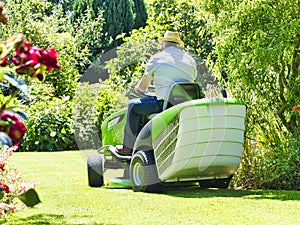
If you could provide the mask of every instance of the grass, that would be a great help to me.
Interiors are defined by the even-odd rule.
[[[39,225],[48,224],[59,225],[74,224],[78,225],[122,224],[221,224],[290,224],[300,224],[299,212],[300,208],[300,191],[260,191],[229,190],[207,189],[203,190],[193,187],[167,189],[164,194],[136,193],[129,189],[89,188],[87,182],[87,172],[85,158],[81,151],[68,151],[70,152],[34,153],[15,153],[10,162],[30,181],[36,181],[38,185],[37,190],[43,203],[36,207],[14,213],[1,220],[0,224],[15,225],[28,224]]]

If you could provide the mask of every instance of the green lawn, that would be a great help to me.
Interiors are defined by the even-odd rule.
[[[86,225],[93,224],[178,224],[275,224],[295,225],[300,223],[299,213],[300,209],[300,191],[251,191],[210,189],[202,190],[195,187],[191,187],[166,190],[164,194],[135,193],[131,190],[124,189],[92,188],[88,187],[86,163],[85,158],[80,151],[71,151],[67,152],[37,153],[15,153],[10,162],[16,166],[28,181],[36,181],[38,185],[37,190],[42,201],[37,207],[14,213],[0,223],[17,225],[24,224],[82,224]]]

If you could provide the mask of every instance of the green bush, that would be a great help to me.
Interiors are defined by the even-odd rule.
[[[54,97],[46,101],[37,101],[32,104],[29,109],[28,114],[28,120],[26,123],[27,128],[27,132],[24,140],[19,147],[19,151],[51,151],[72,150],[77,149],[77,147],[74,136],[74,123],[72,119],[71,105],[68,99],[64,100]]]
[[[102,82],[90,85],[87,83],[81,83],[78,88],[75,96],[72,102],[72,118],[74,122],[75,132],[75,136],[78,148],[82,150],[87,149],[98,149],[101,145],[101,124],[104,119],[112,113],[116,111],[125,106],[127,101],[122,93],[118,90],[113,88],[108,84],[109,80],[105,81],[107,82]]]
[[[124,107],[126,107],[128,102],[128,98],[123,94],[121,88],[119,88],[115,86],[108,81],[105,84],[100,90],[99,95],[99,100],[96,105],[99,114],[97,118],[96,124],[99,130],[102,123],[109,115],[119,110]]]
[[[292,136],[281,122],[270,110],[266,110],[261,118],[260,123],[252,125],[254,128],[250,131],[250,124],[247,128],[246,139],[244,148],[241,168],[238,171],[233,180],[232,185],[246,188],[257,189],[300,189],[300,174],[299,170],[300,162],[300,139]]]
[[[101,140],[95,122],[99,114],[98,110],[96,105],[99,100],[99,92],[101,87],[99,83],[91,85],[87,83],[81,83],[76,91],[76,93],[72,102],[72,118],[74,122],[75,128],[75,136],[78,148],[82,150],[87,149],[98,149],[101,145]]]

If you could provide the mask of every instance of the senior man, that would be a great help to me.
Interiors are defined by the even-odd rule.
[[[127,156],[132,154],[132,150],[137,136],[139,132],[144,124],[142,122],[145,115],[148,115],[162,111],[163,101],[166,97],[172,85],[178,82],[194,82],[197,76],[196,63],[194,59],[186,52],[182,50],[184,43],[180,38],[178,32],[170,31],[166,31],[163,37],[159,39],[159,42],[162,46],[162,51],[152,56],[147,64],[145,72],[142,78],[135,88],[136,91],[146,92],[152,80],[155,88],[156,97],[148,98],[143,98],[133,101],[128,104],[126,122],[124,130],[124,134],[123,145],[116,146],[116,150],[119,154]]]

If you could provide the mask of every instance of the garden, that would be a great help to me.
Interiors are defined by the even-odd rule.
[[[0,127],[1,157],[0,201],[1,224],[128,224],[137,224],[298,224],[300,177],[300,102],[299,47],[300,43],[299,6],[297,1],[260,1],[235,0],[230,2],[219,0],[188,1],[150,0],[54,1],[24,1],[13,0],[0,2],[0,110],[1,114]],[[246,130],[241,165],[231,181],[229,189],[200,189],[193,186],[168,189],[162,194],[136,193],[129,189],[91,188],[87,185],[86,164],[87,155],[101,146],[101,123],[113,112],[125,106],[134,83],[141,77],[150,56],[160,50],[157,40],[167,30],[176,30],[181,34],[187,50],[198,62],[198,81],[207,97],[219,96],[223,86],[230,96],[243,100],[247,106]]]

